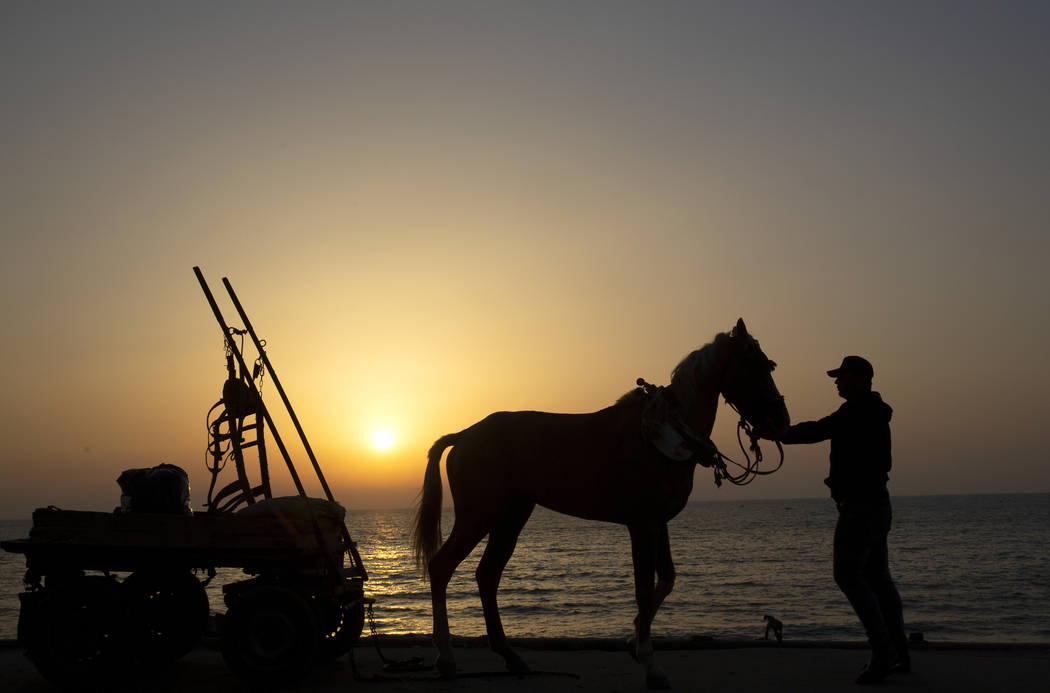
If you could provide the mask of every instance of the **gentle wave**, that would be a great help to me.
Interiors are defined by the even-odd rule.
[[[654,634],[672,637],[758,638],[764,633],[763,616],[770,613],[784,622],[786,639],[862,640],[863,631],[831,577],[831,540],[836,512],[829,500],[811,500],[693,503],[668,527],[677,573],[675,588],[656,618]],[[1050,639],[1050,552],[1044,534],[1050,523],[1050,493],[1002,496],[950,496],[894,499],[894,528],[890,536],[891,566],[903,599],[908,630],[923,632],[929,641],[1046,642]],[[524,530],[504,576],[499,596],[506,632],[512,637],[626,637],[635,614],[629,538],[624,527],[574,519],[538,508]],[[351,511],[346,522],[371,575],[365,589],[376,599],[375,622],[383,634],[431,632],[430,590],[415,568],[408,544],[412,511]],[[454,635],[477,636],[486,631],[473,575],[484,543],[458,569],[449,586],[449,618]],[[24,557],[0,552],[0,639],[15,636]],[[239,570],[223,568],[207,588],[213,610],[223,610],[221,585],[245,578]],[[0,538],[26,536],[29,522],[0,522]],[[446,533],[454,521],[450,510],[442,518]]]

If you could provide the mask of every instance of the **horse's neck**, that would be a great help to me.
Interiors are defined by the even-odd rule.
[[[691,430],[699,437],[708,439],[712,433],[717,411],[718,395],[718,390],[698,391],[698,396],[691,406],[682,414]]]
[[[684,405],[682,414],[683,418],[694,434],[703,438],[709,438],[712,432],[717,411],[721,370],[724,361],[717,342],[706,346],[696,353],[692,369],[692,377],[680,385],[688,391],[677,393],[680,402]]]

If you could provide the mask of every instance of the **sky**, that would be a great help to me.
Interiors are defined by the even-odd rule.
[[[1050,295],[1045,286],[1050,210],[1050,8],[1039,2],[278,2],[10,2],[0,4],[0,262],[3,386],[0,390],[0,517],[23,518],[40,506],[107,511],[119,503],[119,472],[166,462],[187,469],[197,510],[207,497],[205,416],[225,378],[222,336],[191,269],[200,266],[232,322],[239,324],[219,281],[228,276],[261,337],[337,499],[350,508],[409,507],[416,501],[429,444],[498,410],[595,411],[611,404],[640,378],[664,385],[678,360],[743,319],[778,367],[774,375],[794,421],[820,418],[841,404],[825,371],[853,352],[875,364],[875,387],[894,408],[892,494],[1050,492],[1045,416],[1050,407]],[[823,496],[827,443],[788,447],[783,469],[744,488],[715,488],[707,470],[698,470],[693,500]],[[736,445],[734,412],[721,406],[713,441],[730,454]],[[314,476],[292,426],[276,417],[303,479]],[[274,411],[282,407],[270,378],[262,391]],[[377,430],[393,436],[387,450],[372,444]],[[277,492],[289,492],[286,473],[275,467]]]

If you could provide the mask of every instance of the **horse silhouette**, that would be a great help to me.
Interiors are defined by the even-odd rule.
[[[645,438],[642,415],[649,395],[641,388],[628,392],[613,405],[593,413],[569,414],[530,411],[496,412],[464,430],[439,438],[430,449],[413,535],[415,557],[430,579],[438,670],[444,678],[455,678],[445,594],[454,570],[487,534],[488,543],[476,571],[490,647],[513,673],[528,673],[528,665],[509,647],[498,610],[497,588],[521,531],[537,504],[571,516],[626,525],[630,534],[638,615],[631,644],[632,655],[645,666],[648,687],[667,688],[667,677],[654,661],[650,632],[654,614],[673,587],[675,577],[666,524],[684,508],[692,489],[695,461],[668,459]],[[689,354],[674,369],[668,390],[685,437],[709,442],[720,394],[739,411],[758,436],[774,439],[786,432],[790,417],[771,375],[775,364],[768,359],[740,319],[731,333],[719,333],[712,342]],[[448,447],[447,474],[454,503],[455,521],[448,538],[441,544],[441,456]]]

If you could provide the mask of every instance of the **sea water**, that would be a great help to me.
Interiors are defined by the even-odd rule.
[[[832,578],[831,544],[837,512],[829,499],[691,502],[668,526],[677,575],[674,592],[667,598],[654,623],[654,635],[753,640],[764,633],[763,615],[771,615],[783,621],[785,640],[863,640],[863,631]],[[922,632],[930,642],[1050,642],[1050,494],[901,497],[893,499],[894,526],[890,536],[890,565],[904,603],[907,630]],[[506,633],[512,637],[627,637],[635,612],[629,536],[623,526],[580,520],[537,508],[523,531],[500,586],[499,599]],[[375,617],[381,634],[430,633],[431,610],[428,586],[413,565],[409,541],[413,510],[349,511],[346,521],[370,575],[365,592],[376,598]],[[473,573],[484,547],[484,541],[458,569],[449,586],[449,619],[455,635],[477,636],[486,630]],[[24,557],[0,552],[0,639],[15,638]],[[222,570],[208,588],[212,610],[223,611],[221,584],[245,578],[237,569]],[[30,521],[0,521],[0,538],[27,536]],[[442,518],[445,535],[453,524],[451,509]]]

